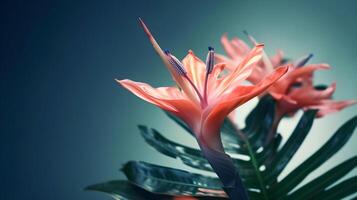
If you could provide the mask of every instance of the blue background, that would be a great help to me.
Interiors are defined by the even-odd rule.
[[[332,70],[317,73],[317,83],[330,83],[337,80],[336,99],[356,99],[356,77],[357,11],[357,5],[351,1],[252,1],[245,0],[209,1],[170,0],[144,1],[15,1],[1,1],[0,11],[1,37],[0,71],[1,95],[0,123],[1,127],[0,144],[0,200],[31,199],[61,200],[68,199],[111,199],[101,194],[81,191],[84,187],[90,184],[124,177],[118,170],[123,163],[129,160],[143,160],[170,166],[186,168],[177,161],[160,155],[146,145],[139,135],[136,124],[145,124],[156,128],[172,139],[195,146],[195,141],[164,116],[160,110],[137,98],[117,85],[113,79],[129,78],[137,81],[148,82],[155,86],[172,85],[170,77],[137,23],[137,17],[141,16],[151,28],[161,45],[172,50],[179,57],[183,57],[190,48],[200,57],[204,57],[208,45],[215,46],[218,52],[223,53],[219,40],[224,31],[230,36],[238,35],[244,37],[241,30],[247,30],[266,45],[267,52],[272,53],[278,48],[285,50],[287,56],[295,58],[311,52],[315,54],[313,63],[326,62],[333,66]],[[356,106],[316,121],[311,134],[284,173],[292,169],[326,141],[339,125],[357,113]],[[327,170],[336,164],[356,154],[357,136],[353,136],[350,142],[337,154],[305,181]],[[295,123],[294,119],[283,123],[279,129],[288,133]],[[247,111],[243,110],[238,117],[241,122]],[[356,169],[347,176],[357,174]]]

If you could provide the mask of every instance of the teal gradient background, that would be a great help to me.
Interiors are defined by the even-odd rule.
[[[357,13],[357,4],[352,1],[265,1],[231,0],[191,1],[187,0],[127,1],[110,0],[104,1],[2,1],[0,8],[1,33],[0,76],[1,89],[0,178],[0,199],[8,200],[21,199],[49,199],[53,200],[74,199],[78,200],[111,199],[101,194],[82,191],[84,187],[91,184],[113,179],[124,178],[118,170],[127,160],[139,160],[186,169],[179,161],[161,155],[146,145],[135,125],[142,124],[154,127],[171,139],[190,145],[196,145],[195,141],[165,116],[162,111],[136,97],[117,85],[114,80],[127,78],[138,81],[147,82],[155,86],[173,85],[165,68],[147,40],[137,21],[139,16],[144,19],[163,48],[168,48],[181,59],[191,48],[199,57],[204,58],[209,45],[214,46],[221,54],[220,37],[225,31],[230,36],[244,37],[241,31],[246,30],[265,43],[268,54],[273,54],[279,47],[291,58],[297,58],[308,53],[314,53],[313,63],[327,62],[334,68],[316,73],[316,82],[328,84],[337,81],[336,99],[357,99],[356,89],[357,81],[356,75]],[[353,106],[339,113],[316,120],[309,136],[282,176],[287,173],[309,156],[327,140],[339,126],[357,113],[357,107]],[[357,138],[355,134],[342,150],[304,181],[310,180],[340,162],[356,155]],[[285,120],[279,129],[287,137],[299,116],[291,120]],[[253,100],[243,107],[237,117],[240,122],[257,101]],[[356,169],[347,176],[357,175]]]

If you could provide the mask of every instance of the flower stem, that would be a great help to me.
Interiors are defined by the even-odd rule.
[[[240,176],[237,170],[234,165],[232,160],[229,155],[226,154],[222,151],[216,150],[210,147],[203,142],[199,140],[199,144],[203,154],[206,158],[215,172],[217,174],[223,185],[223,188],[231,200],[249,200],[247,193]]]

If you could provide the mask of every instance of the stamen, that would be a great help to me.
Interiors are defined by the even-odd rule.
[[[214,66],[214,48],[212,47],[208,47],[209,52],[208,52],[206,60],[206,74],[204,86],[204,97],[203,97],[205,101],[206,104],[207,102],[207,88],[209,75],[212,71]]]
[[[267,55],[265,51],[263,49],[263,54],[262,58],[263,62],[267,68],[271,71],[275,70],[274,69],[274,67],[270,60],[270,59]],[[254,45],[257,46],[258,44],[258,43],[253,36],[251,36],[245,29],[243,32]]]
[[[184,68],[183,64],[174,56],[171,54],[169,50],[165,50],[165,54],[167,55],[169,63],[172,65],[181,76],[185,76],[187,72],[186,71]]]
[[[208,47],[209,52],[208,53],[206,60],[206,73],[209,74],[212,72],[214,65],[214,48],[212,47]]]
[[[204,100],[201,94],[195,85],[192,81],[187,75],[187,73],[183,65],[176,57],[171,54],[169,50],[165,50],[165,54],[166,54],[168,58],[168,62],[176,69],[176,71],[188,81],[197,94],[200,100],[201,104],[202,108],[203,107],[206,105]]]
[[[256,45],[258,43],[253,36],[252,36],[245,30],[243,30],[243,32],[254,45]]]
[[[303,66],[307,64],[306,63],[313,57],[313,55],[311,52],[310,54],[305,57],[304,57],[301,59],[300,59],[294,63],[294,66],[298,67],[298,68]]]

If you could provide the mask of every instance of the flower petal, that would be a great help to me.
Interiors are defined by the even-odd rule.
[[[192,101],[179,91],[179,89],[175,87],[164,87],[154,88],[147,84],[139,82],[135,82],[127,79],[123,80],[117,80],[118,83],[127,89],[140,98],[159,107],[164,110],[166,110],[172,113],[180,118],[184,121],[191,127],[197,126],[201,116],[201,111],[199,107]]]
[[[141,25],[144,30],[144,31],[148,37],[148,38],[154,49],[160,57],[164,63],[171,75],[173,79],[180,88],[184,91],[185,91],[185,94],[198,103],[197,100],[195,92],[193,90],[187,82],[178,72],[169,62],[166,55],[165,54],[155,39],[146,25],[139,17],[140,26]]]
[[[186,71],[187,71],[187,75],[192,81],[201,93],[203,90],[204,83],[206,71],[206,64],[197,57],[195,55],[191,49],[188,54],[182,61]]]
[[[207,119],[204,123],[207,124],[211,123],[212,124],[216,123],[216,121],[223,121],[226,116],[237,107],[242,104],[253,98],[266,90],[270,86],[287,72],[288,68],[287,66],[285,67],[280,67],[276,69],[273,73],[263,79],[259,84],[247,86],[248,85],[242,85],[237,87],[229,93],[222,96],[217,100],[217,104],[213,107]]]
[[[234,87],[238,85],[248,77],[251,73],[254,66],[261,58],[264,45],[263,44],[259,44],[252,49],[241,63],[229,74],[220,81],[220,85],[216,92],[216,96],[220,95],[221,94],[226,91],[229,87]]]
[[[145,83],[131,81],[131,80],[126,79],[124,80],[116,80],[119,84],[140,98],[161,108],[162,109],[170,111],[177,111],[177,110],[173,104],[172,106],[169,102],[170,99],[183,99],[182,95],[181,94],[177,88],[171,87],[164,87],[157,89],[153,88],[149,85]]]
[[[228,38],[226,32],[221,38],[221,43],[226,53],[230,58],[235,59],[239,57],[236,52],[235,48],[231,43]]]
[[[242,56],[240,57],[244,57],[248,52],[249,54],[249,52],[251,48],[242,40],[236,37],[232,39],[231,42],[232,45],[236,51],[236,54]]]
[[[320,102],[320,105],[312,106],[308,107],[311,109],[318,109],[317,117],[322,117],[328,114],[331,114],[339,111],[349,106],[356,104],[357,102],[356,100],[335,101],[332,100],[324,100]]]
[[[276,54],[270,58],[272,65],[276,67],[276,66],[280,66],[282,64],[284,53],[280,50],[278,50]]]
[[[328,69],[330,68],[328,64],[311,64],[313,65],[308,65],[304,67],[298,68],[291,68],[287,74],[281,79],[275,83],[271,89],[278,93],[287,93],[291,85],[299,78],[305,78],[311,76],[311,75],[315,70],[324,69]]]
[[[305,106],[311,104],[309,105],[315,104],[319,101],[324,99],[328,99],[331,98],[336,89],[336,83],[332,83],[330,86],[323,90],[317,90],[313,87],[312,86],[299,88],[291,91],[288,95],[289,97],[293,99],[299,103],[299,105]]]

